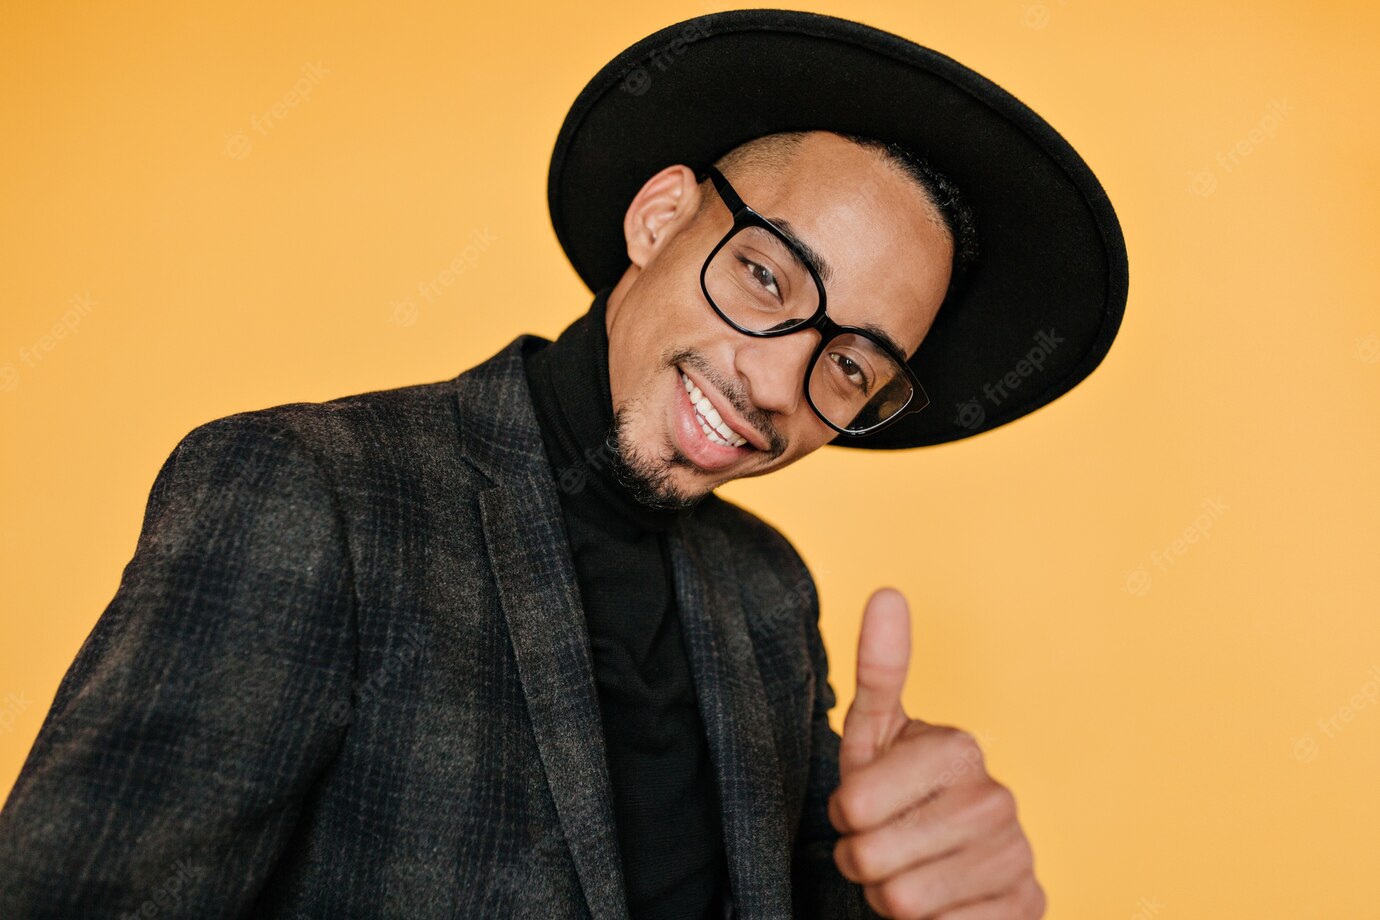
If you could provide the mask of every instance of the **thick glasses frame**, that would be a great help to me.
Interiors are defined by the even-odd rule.
[[[846,437],[858,437],[874,433],[892,425],[908,414],[920,411],[929,404],[929,399],[903,355],[865,329],[836,323],[826,312],[826,290],[817,272],[788,236],[769,220],[747,205],[719,170],[711,166],[699,173],[698,180],[711,179],[718,194],[732,214],[733,224],[706,258],[700,273],[700,287],[707,301],[719,317],[740,333],[755,337],[778,337],[812,329],[819,330],[820,339],[805,368],[803,388],[807,402],[816,416],[833,430]],[[778,238],[809,273],[819,293],[818,307],[810,317],[788,328],[761,331],[745,328],[734,321],[715,303],[708,289],[706,278],[712,260],[736,233],[748,226],[761,227]],[[865,429],[844,429],[827,418],[815,404],[810,392],[809,382],[819,358],[834,339],[845,333],[864,338],[895,360],[910,383],[912,394],[906,404],[886,419]]]

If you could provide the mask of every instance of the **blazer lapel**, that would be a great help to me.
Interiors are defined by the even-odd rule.
[[[459,394],[462,450],[495,484],[478,496],[487,547],[516,658],[530,718],[553,799],[592,916],[598,920],[626,920],[628,912],[613,820],[613,803],[587,629],[555,484],[544,452],[521,361],[522,336],[475,371],[470,386]]]
[[[470,371],[457,399],[463,452],[495,485],[479,494],[484,531],[543,764],[572,856],[593,917],[625,919],[628,915],[613,819],[612,797],[588,636],[556,487],[543,447],[521,360],[521,347],[530,337],[521,335],[496,356]],[[717,783],[736,918],[745,920],[791,916],[791,855],[785,799],[766,695],[740,597],[732,550],[723,536],[690,513],[670,530],[668,538],[678,609]]]
[[[693,513],[672,528],[669,541],[681,621],[719,790],[727,856],[737,918],[789,917],[792,912],[790,885],[791,857],[785,803],[767,701],[739,593],[733,588],[740,576],[733,569],[732,552],[720,534],[695,522]]]

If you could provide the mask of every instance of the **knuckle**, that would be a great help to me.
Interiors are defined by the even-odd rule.
[[[846,826],[853,828],[861,826],[865,807],[865,791],[856,786],[840,787],[835,794],[835,809]]]
[[[908,877],[903,875],[881,884],[883,902],[892,916],[899,918],[914,918],[927,917],[952,900],[952,893],[942,879],[931,874],[921,879],[913,875]]]
[[[1017,814],[1017,803],[1014,793],[1007,787],[996,784],[988,795],[988,807],[999,823],[1009,823],[1015,821]]]
[[[868,886],[864,888],[864,895],[865,899],[874,912],[883,917],[889,918],[893,916],[890,912],[889,908],[883,900],[878,886]]]
[[[848,851],[847,857],[856,878],[863,882],[871,882],[879,878],[881,868],[878,859],[878,854],[875,848],[862,841],[854,841]]]
[[[946,735],[946,741],[954,758],[966,762],[983,763],[983,756],[980,744],[972,734],[965,730],[957,728],[948,728]]]
[[[995,878],[999,878],[1003,884],[1015,888],[1023,888],[1034,880],[1033,868],[1034,858],[1030,844],[1023,834],[1016,834],[993,855],[989,865]]]
[[[891,882],[880,885],[880,899],[888,915],[897,918],[905,918],[919,916],[919,906],[918,899],[912,890],[899,882]]]
[[[1029,840],[1023,833],[1018,838],[1015,844],[1015,859],[1019,873],[1032,874],[1034,867],[1034,852]]]
[[[851,839],[847,837],[842,837],[835,844],[833,850],[833,857],[835,865],[844,877],[853,881],[857,881],[851,849]]]
[[[1046,893],[1039,883],[1032,879],[1027,884],[1021,887],[1020,903],[1024,911],[1024,915],[1031,920],[1038,920],[1044,916],[1048,905]]]

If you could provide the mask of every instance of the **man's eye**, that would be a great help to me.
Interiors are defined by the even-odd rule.
[[[865,394],[869,392],[870,383],[861,365],[845,355],[835,353],[830,355],[836,364],[839,370],[851,384]]]
[[[762,265],[740,255],[738,259],[745,266],[753,280],[779,300],[781,297],[778,285],[775,277],[771,270]]]

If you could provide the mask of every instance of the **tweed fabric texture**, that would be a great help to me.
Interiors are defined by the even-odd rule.
[[[626,918],[627,914],[587,631],[557,493],[523,375],[520,336],[492,357],[451,380],[240,413],[203,424],[182,438],[155,477],[137,545],[116,592],[67,671],[0,819],[0,917],[160,917]],[[838,739],[826,717],[833,704],[812,576],[788,541],[768,523],[711,494],[667,533],[684,632],[722,803],[735,917],[875,917],[834,865],[826,798],[837,784]]]

